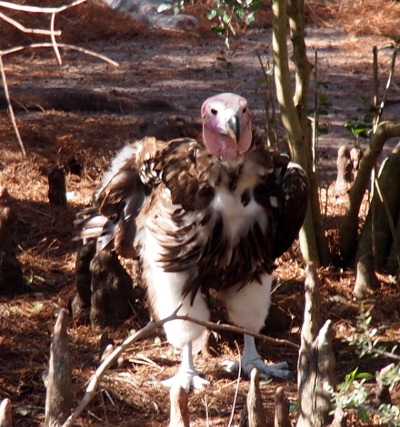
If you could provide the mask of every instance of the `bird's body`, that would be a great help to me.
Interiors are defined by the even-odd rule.
[[[263,326],[269,307],[274,260],[291,245],[303,221],[307,204],[308,184],[304,171],[285,157],[271,154],[261,141],[252,137],[249,111],[245,99],[230,93],[208,99],[203,105],[203,141],[187,138],[173,140],[167,143],[151,138],[146,138],[126,147],[117,155],[96,194],[100,214],[109,219],[100,223],[104,231],[99,241],[100,250],[111,245],[121,254],[137,257],[140,261],[152,308],[159,318],[167,317],[181,304],[179,313],[203,320],[208,320],[209,313],[203,294],[211,287],[221,294],[231,320],[238,325],[255,332]],[[193,343],[202,341],[206,336],[205,327],[182,320],[174,320],[164,325],[168,340],[172,345],[183,349],[183,361],[176,378],[186,387],[203,385],[194,369],[191,353]],[[244,363],[259,366],[261,360],[250,337],[245,337]],[[87,229],[90,235],[91,221],[87,221]]]

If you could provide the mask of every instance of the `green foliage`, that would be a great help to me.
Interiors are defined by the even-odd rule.
[[[373,116],[370,114],[366,114],[362,119],[356,118],[352,118],[347,121],[344,127],[349,130],[352,134],[356,141],[360,138],[368,139],[373,127]]]
[[[263,6],[260,0],[212,0],[209,8],[207,12],[207,17],[211,23],[211,27],[214,33],[225,36],[225,43],[229,49],[229,40],[230,36],[235,35],[237,26],[241,24],[249,27],[255,20],[255,11],[262,8]],[[158,8],[158,12],[163,12],[171,9],[175,14],[184,10],[187,4],[193,4],[195,0],[175,0],[174,2],[161,4]]]
[[[375,357],[384,356],[390,358],[399,362],[398,364],[393,363],[374,375],[363,372],[359,372],[358,368],[349,373],[341,384],[339,384],[336,391],[330,390],[334,407],[340,407],[346,411],[352,410],[362,422],[371,422],[371,416],[374,415],[374,419],[378,421],[380,425],[384,424],[388,426],[400,427],[400,405],[381,404],[378,409],[372,406],[369,393],[364,383],[370,380],[377,380],[382,384],[389,387],[390,391],[400,384],[400,358],[395,352],[397,347],[395,345],[389,353],[385,347],[379,346],[378,329],[372,326],[372,317],[370,311],[365,311],[363,306],[358,317],[357,315],[357,330],[347,340],[351,346],[356,346],[360,357],[367,355],[371,355]]]

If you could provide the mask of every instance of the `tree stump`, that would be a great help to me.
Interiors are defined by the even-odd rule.
[[[66,182],[65,173],[63,169],[54,167],[48,174],[48,183],[49,187],[48,192],[48,196],[50,204],[57,206],[67,206],[66,189]]]
[[[282,387],[277,387],[275,394],[275,410],[274,427],[291,427],[291,424],[289,416],[289,411],[290,407],[289,402],[285,395]]]
[[[337,176],[335,184],[335,193],[341,194],[347,191],[352,180],[353,176],[352,174],[353,170],[353,165],[349,148],[345,144],[344,146],[339,147],[338,151],[337,162]]]
[[[259,387],[259,371],[255,368],[251,371],[250,382],[250,386],[249,391],[247,395],[247,403],[248,423],[248,427],[267,427],[267,424],[263,406],[262,401],[261,395]]]
[[[15,205],[6,188],[0,185],[0,294],[13,295],[23,292],[26,288],[25,282],[23,276],[21,265],[15,254],[15,249],[12,240],[12,231],[17,218],[17,213]]]
[[[59,313],[54,329],[53,339],[50,350],[50,357],[48,373],[44,380],[46,389],[45,422],[45,427],[60,427],[67,419],[71,411],[73,394],[72,389],[71,371],[68,344],[68,336],[67,332],[68,322],[68,310],[62,309]]]
[[[188,396],[185,390],[177,383],[171,387],[170,394],[170,418],[169,427],[189,427],[188,402]]]
[[[300,404],[300,414],[296,426],[299,427],[323,427],[329,422],[329,413],[331,409],[330,394],[327,388],[334,386],[334,378],[333,373],[335,361],[332,349],[331,324],[330,320],[326,321],[324,325],[320,328],[321,323],[320,306],[319,283],[317,272],[313,264],[309,263],[306,271],[305,292],[305,307],[301,338],[301,346],[299,354],[298,367],[298,384]]]
[[[379,288],[380,285],[377,277],[375,272],[374,259],[372,253],[367,253],[360,258],[357,263],[357,267],[356,282],[353,290],[353,294],[355,297],[360,299],[366,297]]]
[[[0,405],[0,427],[13,427],[12,417],[11,408],[11,403],[10,399],[7,398],[2,401]]]

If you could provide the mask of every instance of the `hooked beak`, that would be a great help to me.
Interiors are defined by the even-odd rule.
[[[237,115],[233,115],[228,119],[227,124],[227,132],[230,137],[237,143],[239,141],[240,137],[240,121],[238,116]]]

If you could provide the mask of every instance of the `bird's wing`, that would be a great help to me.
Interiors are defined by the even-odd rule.
[[[278,189],[277,202],[277,208],[274,210],[276,223],[275,237],[273,247],[273,255],[275,258],[280,256],[289,249],[293,242],[298,236],[299,231],[304,221],[307,209],[309,198],[309,183],[307,175],[303,168],[296,163],[292,162],[285,156],[275,156],[274,161],[275,169],[276,173],[272,175]]]
[[[99,249],[114,249],[121,255],[125,257],[137,257],[134,241],[136,234],[136,218],[146,198],[151,191],[151,186],[157,185],[159,179],[156,172],[152,168],[152,160],[167,143],[151,138],[145,138],[130,145],[125,146],[114,158],[109,169],[104,175],[101,184],[94,194],[95,208],[89,208],[80,214],[76,223],[80,231],[79,239],[97,237]]]
[[[154,168],[161,173],[159,175],[166,187],[170,190],[172,202],[180,205],[188,212],[206,209],[214,196],[213,182],[218,178],[218,165],[214,162],[214,158],[208,154],[202,145],[194,139],[186,138],[169,141],[167,148],[155,159]]]

